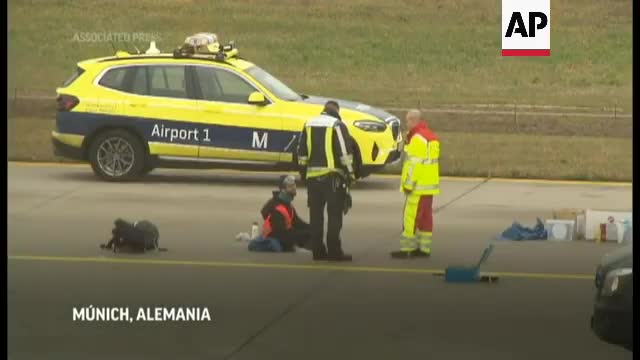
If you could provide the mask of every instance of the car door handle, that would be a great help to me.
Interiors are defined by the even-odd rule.
[[[147,104],[131,103],[129,103],[129,106],[134,107],[141,108],[143,107],[147,107]]]

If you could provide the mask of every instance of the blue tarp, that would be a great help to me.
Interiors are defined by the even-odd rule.
[[[500,235],[497,240],[547,240],[547,232],[541,219],[538,218],[536,226],[532,228],[529,228],[524,226],[518,222],[515,222]]]

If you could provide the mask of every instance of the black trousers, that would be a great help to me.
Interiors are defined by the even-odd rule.
[[[314,256],[321,256],[325,255],[334,256],[339,256],[343,255],[340,234],[342,227],[346,190],[344,181],[338,174],[330,174],[322,177],[307,179],[308,203],[310,210],[311,242],[312,249]],[[328,220],[326,246],[323,240],[325,207],[326,207]]]
[[[302,228],[300,229],[295,229],[285,234],[279,235],[273,235],[272,237],[278,240],[282,246],[284,251],[294,251],[296,246],[302,248],[312,251],[313,249],[311,245],[310,236],[310,228]]]

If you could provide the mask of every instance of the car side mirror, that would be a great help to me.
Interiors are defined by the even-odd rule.
[[[262,106],[267,105],[268,103],[264,95],[260,92],[255,92],[251,93],[248,99],[248,103],[253,105]]]

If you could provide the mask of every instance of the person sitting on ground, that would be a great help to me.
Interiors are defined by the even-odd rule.
[[[283,252],[290,252],[295,251],[296,246],[301,248],[310,249],[310,226],[298,216],[292,202],[297,193],[295,178],[290,175],[284,175],[280,177],[279,185],[279,189],[273,192],[272,198],[268,200],[261,210],[261,214],[264,220],[263,230],[262,235],[255,239],[251,240],[248,247],[250,251]]]

